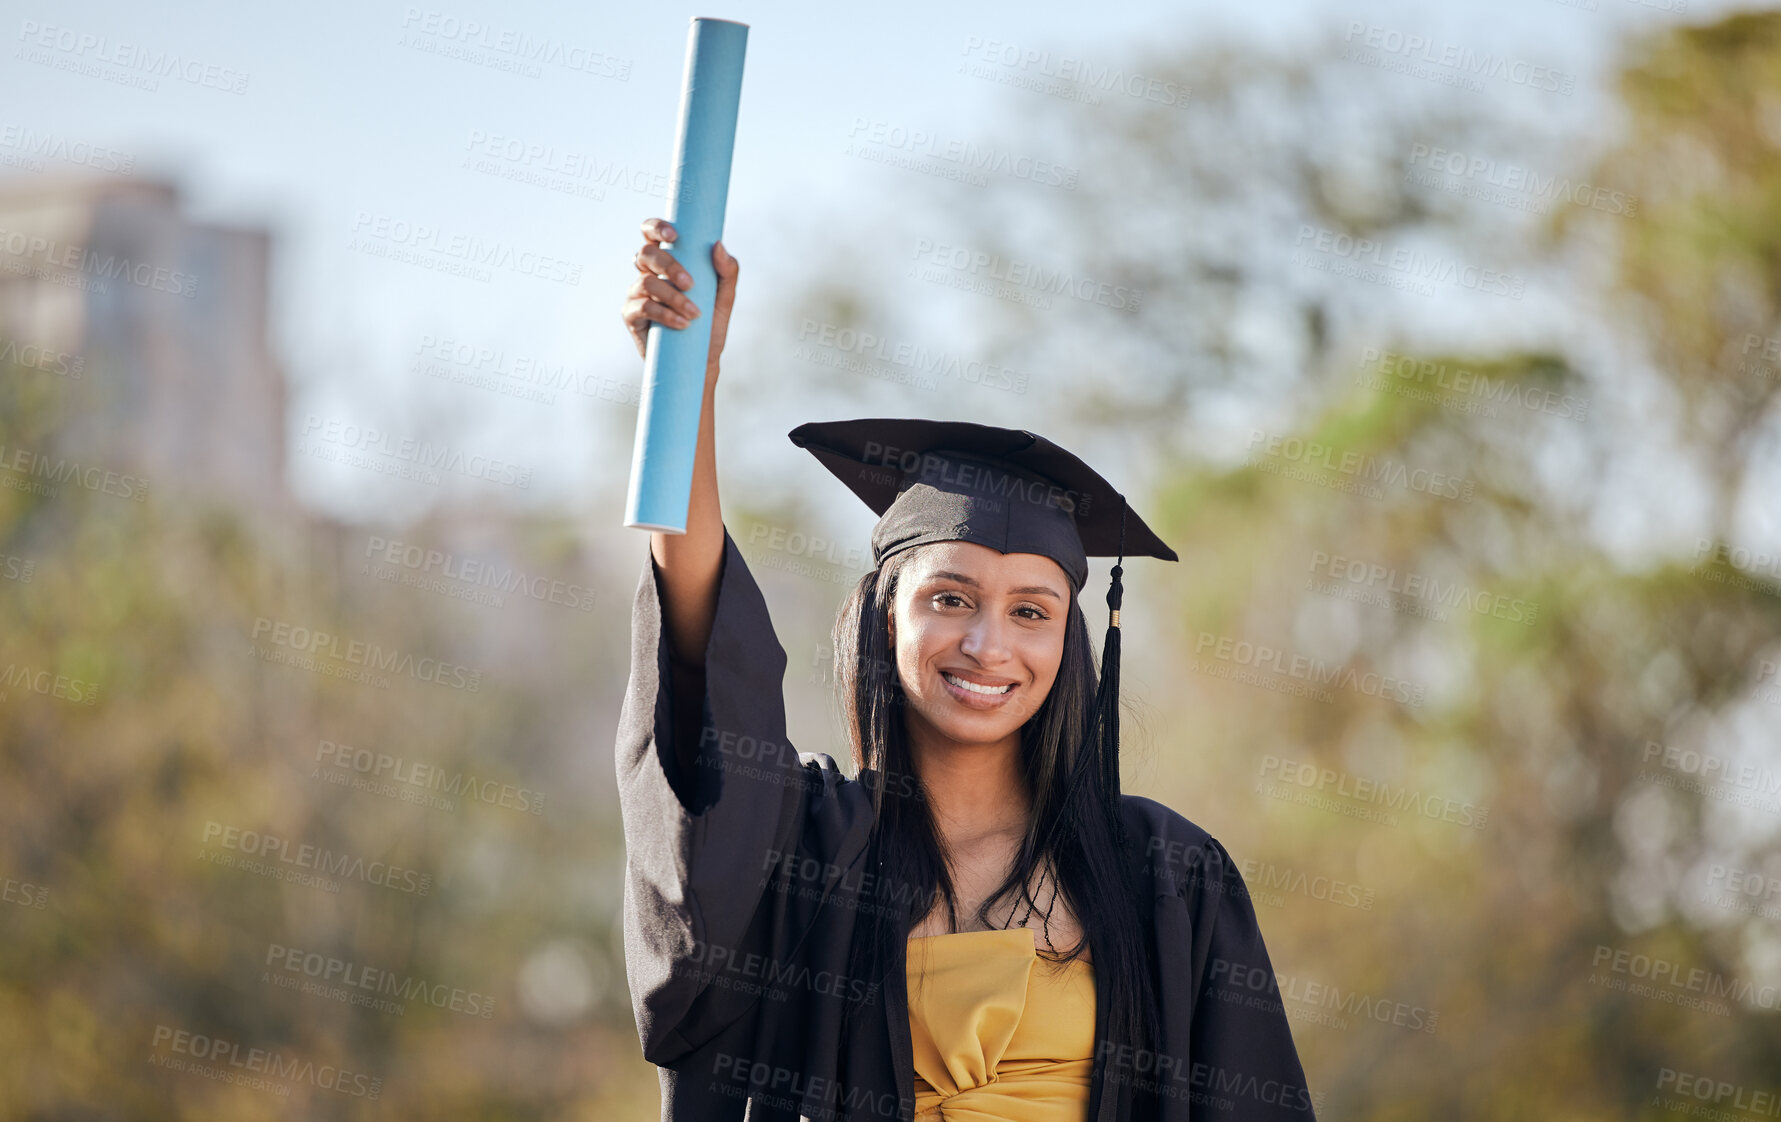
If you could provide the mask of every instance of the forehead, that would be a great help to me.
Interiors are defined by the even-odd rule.
[[[927,544],[916,549],[905,572],[904,583],[912,586],[942,572],[955,572],[972,578],[986,590],[992,592],[1016,586],[1043,585],[1052,588],[1061,597],[1070,597],[1070,583],[1066,571],[1053,558],[1033,553],[1005,553],[977,543],[962,541],[947,541]]]

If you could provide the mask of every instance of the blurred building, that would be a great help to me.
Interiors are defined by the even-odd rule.
[[[295,497],[287,469],[288,380],[272,349],[270,290],[272,231],[199,222],[185,214],[176,185],[150,179],[56,179],[32,175],[0,180],[0,368],[51,381],[67,406],[60,424],[29,453],[147,479],[149,500],[165,518],[217,505],[239,516],[260,547],[254,551],[279,597],[267,610],[329,610],[385,645],[401,645],[388,620],[403,617],[427,633],[427,651],[523,682],[543,682],[563,672],[561,650],[623,627],[636,577],[635,547],[611,586],[594,593],[599,573],[592,552],[558,516],[514,510],[498,496],[444,497],[420,518],[349,522],[304,505]],[[595,706],[564,710],[566,745],[609,737],[610,716]],[[393,611],[379,615],[368,608],[373,600]]]
[[[214,501],[234,509],[262,531],[290,525],[295,508],[285,471],[286,380],[268,344],[270,232],[195,221],[184,213],[177,186],[164,181],[123,177],[85,178],[29,175],[0,179],[0,355],[23,361],[27,374],[61,379],[72,406],[51,447],[35,451],[146,478],[150,496],[170,505]]]

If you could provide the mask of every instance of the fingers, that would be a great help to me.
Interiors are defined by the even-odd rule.
[[[657,302],[641,298],[635,298],[626,302],[624,309],[624,319],[634,334],[641,334],[647,331],[648,321],[653,321],[677,329],[686,327],[691,321],[686,316]]]
[[[639,278],[630,291],[630,296],[647,298],[648,302],[677,311],[688,321],[702,313],[695,302],[660,277],[646,276]]]
[[[720,239],[713,245],[712,259],[718,275],[726,280],[734,278],[739,272],[739,260],[731,255]]]
[[[684,317],[661,304],[642,297],[636,297],[626,301],[623,307],[622,316],[640,355],[647,355],[647,340],[650,321],[658,322],[670,327],[680,328],[685,326]]]
[[[683,290],[690,289],[693,285],[693,280],[690,275],[666,250],[654,244],[642,247],[635,256],[634,263],[640,272],[670,279]]]
[[[623,306],[621,315],[641,354],[645,351],[649,323],[653,321],[675,329],[685,328],[700,312],[696,305],[658,277],[639,278],[628,292],[628,297]]]
[[[695,285],[692,277],[660,242],[678,236],[672,226],[659,218],[649,218],[641,226],[648,243],[639,250],[633,259],[638,272],[666,278],[683,291],[691,289]],[[732,280],[739,274],[739,262],[719,240],[713,245],[711,257],[716,271],[723,280]]]
[[[703,312],[685,293],[694,286],[693,278],[668,250],[678,239],[678,231],[664,218],[647,218],[639,226],[646,244],[635,255],[634,264],[641,274],[627,291],[621,314],[641,354],[646,353],[649,324],[653,322],[678,330],[686,327]],[[711,258],[720,282],[716,306],[720,318],[726,310],[740,266],[720,240],[712,246]]]
[[[678,240],[678,231],[664,219],[652,217],[641,222],[641,231],[647,243],[635,256],[634,262],[639,271],[667,277],[675,282],[681,289],[689,289],[694,285],[691,277],[661,245]]]

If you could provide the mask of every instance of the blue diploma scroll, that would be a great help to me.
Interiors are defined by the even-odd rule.
[[[748,24],[696,16],[691,20],[666,217],[678,234],[674,241],[663,245],[695,281],[686,295],[697,303],[702,313],[682,329],[649,322],[638,419],[624,525],[679,534],[685,532],[700,421],[713,309],[718,280],[710,255],[722,232],[738,115]]]

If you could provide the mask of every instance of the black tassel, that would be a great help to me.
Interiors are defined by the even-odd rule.
[[[1095,743],[1099,756],[1105,812],[1121,847],[1126,843],[1123,819],[1120,812],[1119,743],[1120,628],[1119,617],[1123,591],[1121,580],[1125,531],[1125,503],[1122,495],[1119,556],[1111,571],[1111,579],[1106,598],[1110,614],[1101,663],[1101,675],[1095,699],[1096,716]]]
[[[1114,564],[1107,599],[1110,616],[1087,739],[1070,765],[1070,775],[1059,813],[1047,831],[1046,844],[1057,837],[1060,825],[1064,829],[1059,844],[1068,844],[1074,836],[1078,822],[1097,811],[1086,807],[1078,809],[1076,796],[1082,782],[1099,769],[1103,800],[1098,810],[1107,820],[1117,843],[1123,850],[1129,841],[1120,808],[1119,766],[1118,762],[1119,732],[1118,698],[1120,646],[1118,612],[1122,597],[1122,563]],[[1126,504],[1122,497],[1119,563],[1123,561]]]

